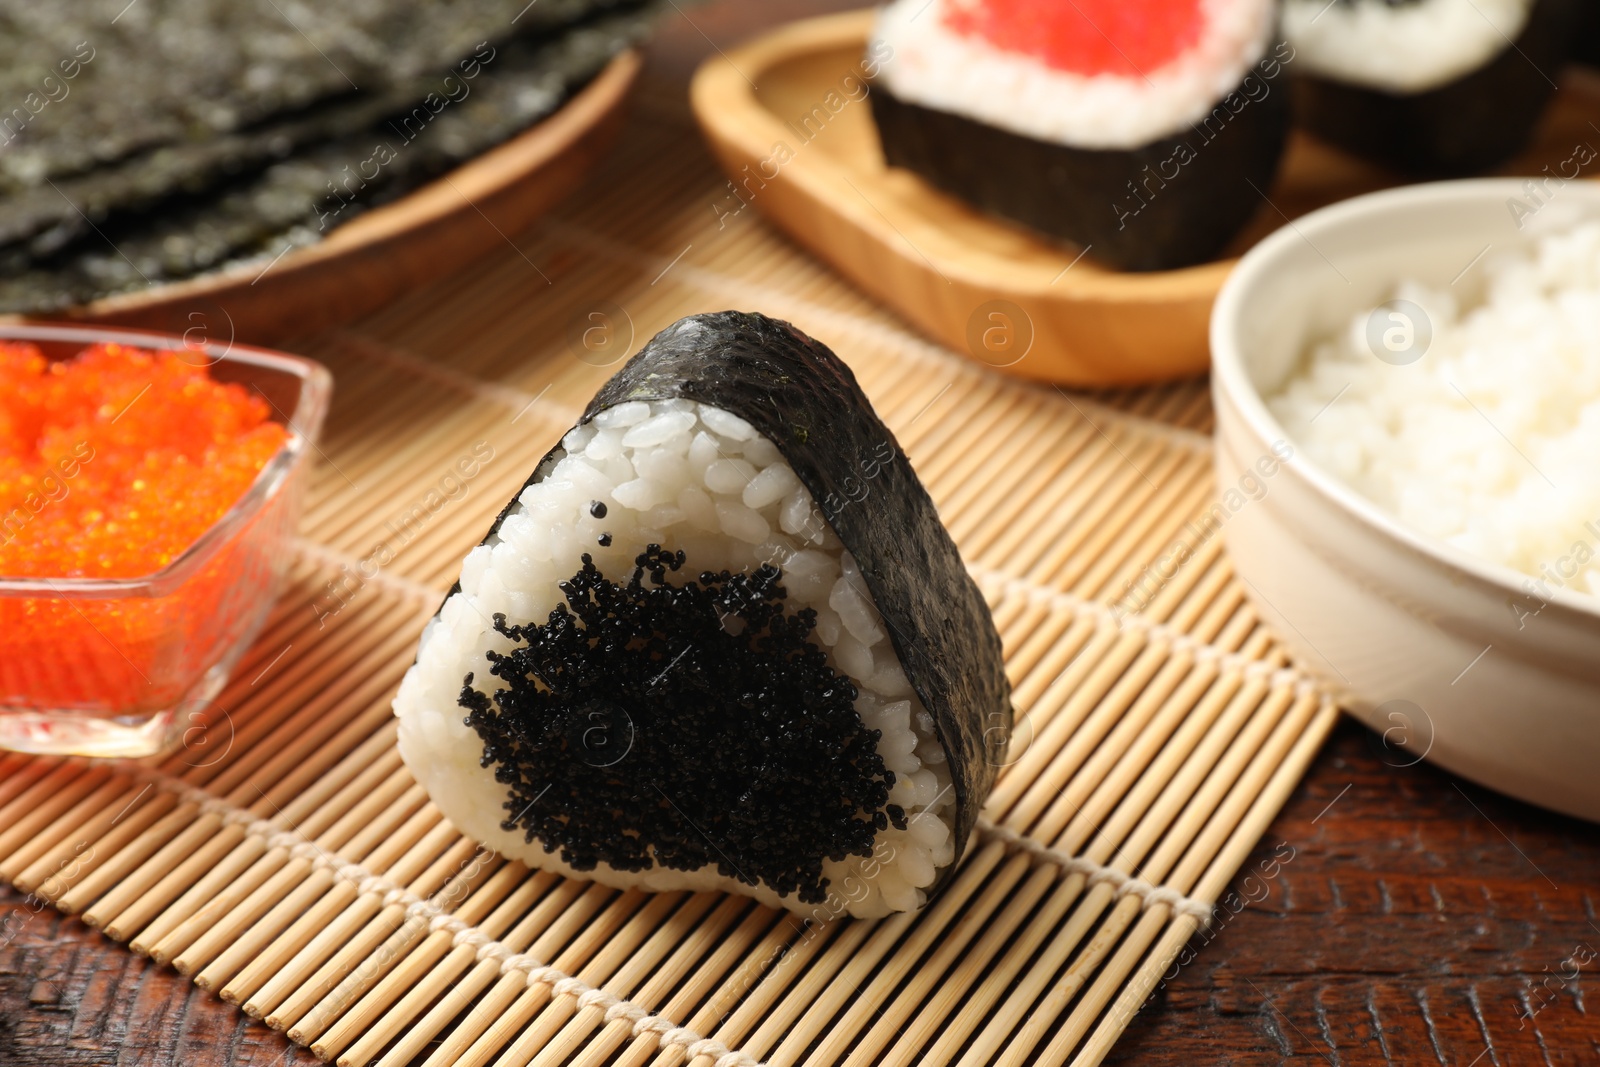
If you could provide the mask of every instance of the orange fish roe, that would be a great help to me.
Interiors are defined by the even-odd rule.
[[[237,384],[214,381],[206,369],[188,364],[177,354],[109,344],[90,346],[68,361],[50,362],[32,345],[0,342],[0,580],[42,581],[51,592],[20,590],[0,597],[0,708],[69,709],[114,717],[171,708],[204,689],[206,673],[251,634],[284,562],[281,549],[294,515],[281,492],[193,567],[142,585],[137,580],[160,573],[233,507],[288,438],[285,428],[268,420],[272,408],[258,395]],[[59,582],[75,579],[135,579],[125,595],[85,594]]]
[[[205,368],[191,365],[174,353],[139,350],[113,344],[93,345],[68,361],[50,362],[32,344],[0,344],[0,577],[133,578],[159,571],[192,544],[240,498],[288,437],[263,399],[236,384],[213,381]]]

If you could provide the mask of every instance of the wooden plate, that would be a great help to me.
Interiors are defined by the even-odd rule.
[[[626,97],[643,63],[637,50],[620,53],[586,86],[549,118],[400,199],[370,211],[334,230],[324,242],[287,253],[271,266],[254,265],[110,297],[50,318],[82,320],[160,330],[202,340],[268,344],[352,321],[508,242],[574,188],[612,143],[620,127]]]
[[[691,102],[704,133],[733,184],[718,213],[757,209],[799,242],[938,342],[1020,376],[1088,387],[1143,383],[1200,373],[1208,366],[1206,332],[1211,304],[1235,258],[1168,272],[1132,273],[1102,268],[1071,248],[972,208],[907,171],[886,168],[862,88],[861,63],[874,12],[860,11],[797,22],[706,62],[694,77]],[[1233,258],[1284,222],[1328,203],[1395,184],[1398,178],[1296,131],[1278,175],[1254,220],[1228,251]],[[1571,171],[1577,144],[1599,147],[1600,79],[1575,70],[1566,77],[1529,150],[1501,172],[1511,174]]]

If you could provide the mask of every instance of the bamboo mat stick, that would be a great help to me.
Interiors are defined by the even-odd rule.
[[[389,922],[393,912],[404,912],[397,904],[385,909],[381,894],[374,891],[361,892],[348,882],[339,881],[332,890],[346,901],[288,960],[280,961],[272,977],[245,1003],[245,1012],[262,1018],[277,1029],[284,1029],[331,988],[345,959],[359,955],[361,943],[376,943],[398,926],[398,921]],[[424,865],[430,863],[440,847],[436,838],[424,836],[391,865],[382,865],[390,880],[404,885],[413,878],[417,881],[409,887],[416,892]],[[401,835],[401,848],[409,835]]]
[[[1023,1030],[1008,1044],[1005,1055],[1017,1060],[1037,1045],[1048,1022],[1078,992],[1086,970],[1109,949],[1120,932],[1115,911],[1108,925],[1103,924],[1080,953],[1076,947],[1110,902],[1113,893],[1107,884],[1094,886],[1076,906],[1066,932],[1051,938],[1047,929],[1038,926],[1024,939],[1044,948],[1016,991],[1022,1005],[1033,1003],[1044,993],[1050,980],[1071,958],[1077,961],[1029,1015]],[[1130,863],[1143,855],[1155,838],[1156,830],[1182,803],[1189,791],[1176,775],[1172,783],[1165,786],[1146,809],[1144,796],[1129,796],[1123,803],[1127,809],[1122,825],[1142,814],[1133,832],[1118,845],[1110,832],[1114,824],[1099,833],[1084,854],[1098,860],[1114,853],[1130,856]],[[1001,1044],[1014,1026],[1003,1015],[987,1026],[964,1061],[974,1062],[979,1049],[986,1060],[1000,1054]],[[1213,765],[1220,740],[1186,754],[1190,779],[1206,773]],[[1231,703],[1240,713],[1254,713],[1260,700],[1237,699]],[[1126,919],[1138,911],[1138,901],[1130,896],[1117,906]],[[1145,866],[1155,868],[1154,877],[1163,872],[1155,862]],[[1069,842],[1064,845],[1070,851],[1078,850]]]
[[[395,952],[403,952],[423,932],[420,926],[408,923],[407,907],[398,903],[387,903],[367,921],[313,975],[265,1020],[270,1024],[298,1033],[308,1042],[326,1025],[327,997],[336,996],[336,1002],[346,1002],[370,985]],[[404,888],[418,896],[425,896],[441,886],[452,873],[461,870],[477,848],[470,842],[462,840],[416,875]],[[402,866],[407,874],[436,854],[442,835],[428,835],[416,844],[390,872],[391,880],[403,879]],[[399,934],[393,948],[366,970],[357,970],[363,963],[372,960],[382,944]],[[381,896],[375,891],[362,894],[377,899]]]
[[[101,873],[127,849],[142,846],[152,850],[165,839],[156,824],[170,815],[178,805],[177,798],[158,790],[146,803],[131,805],[119,819],[114,816],[111,828],[95,841],[94,855],[80,858],[79,870],[69,878],[65,870],[55,870],[55,864],[50,864],[54,872],[40,879],[33,870],[23,872],[15,881],[18,889],[31,890],[54,903],[57,908],[70,913],[77,910],[68,904],[68,896]],[[113,880],[120,875],[114,872],[105,878]]]
[[[1226,708],[1233,707],[1241,722],[1251,709],[1249,703],[1232,700],[1238,691],[1237,681],[1220,677],[1208,664],[1193,667],[1175,693],[1164,701],[1158,718],[1147,731],[1139,733],[1119,756],[1117,762],[1082,803],[1058,810],[1053,804],[1033,831],[1069,850],[1077,850],[1097,832],[1112,840],[1126,840],[1135,819],[1150,807],[1160,789],[1175,776]],[[1237,726],[1224,722],[1219,727],[1224,734],[1235,732]],[[1063,817],[1069,816],[1065,828],[1057,831]],[[1062,791],[1064,796],[1073,789],[1074,783]]]
[[[645,1005],[664,1003],[660,1013],[669,1018],[681,1018],[693,1010],[692,992],[683,989],[669,1000],[668,995],[699,971],[711,970],[720,973],[733,963],[738,946],[752,944],[764,924],[763,917],[751,915],[750,903],[729,896],[720,902],[709,919],[683,932],[687,935],[667,959],[660,964],[634,998]],[[633,1032],[633,1025],[623,1018],[608,1022],[603,1016],[588,1023],[599,1030],[592,1039],[574,1046],[567,1053],[559,1053],[554,1042],[549,1050],[542,1050],[531,1059],[529,1067],[552,1067],[569,1059],[608,1061]],[[717,962],[719,952],[726,962],[719,968]],[[739,924],[731,936],[727,931]]]
[[[70,912],[81,911],[83,922],[102,929],[131,903],[145,894],[173,869],[179,860],[215,834],[222,824],[218,816],[201,814],[197,805],[185,803],[179,806],[153,828],[151,834],[126,847],[103,866],[99,867],[62,899],[59,905]]]
[[[108,780],[13,851],[0,865],[0,876],[23,889],[33,889],[45,878],[59,875],[71,881],[93,859],[102,844],[99,839],[122,816],[144,799],[147,790],[118,775]]]
[[[1013,702],[1029,716],[1049,717],[1038,710],[1044,705],[1059,706],[1065,699],[1070,681],[1066,680],[1069,669],[1082,658],[1091,640],[1102,648],[1112,640],[1112,634],[1095,620],[1081,615],[1062,604],[1039,603],[1048,611],[1047,624],[1041,624],[1037,632],[1038,641],[1045,646],[1024,673],[1014,680]],[[1007,596],[1002,603],[1021,605],[1027,603],[1024,598]],[[1098,656],[1098,651],[1089,651],[1083,669]]]
[[[828,922],[809,924],[799,931],[794,918],[785,915],[713,995],[704,1014],[716,1019],[713,1036],[731,1046],[743,1046],[757,1053],[772,1046],[776,1036],[756,1030],[793,989],[803,996],[806,990],[828,983],[845,957],[859,947],[872,932],[872,923]],[[676,1050],[659,1050],[652,1061],[660,1067],[681,1059]],[[768,1030],[781,1030],[791,1019],[769,1021]]]
[[[986,1016],[987,1020],[959,1062],[960,1066],[995,1062],[1005,1039],[1038,995],[1038,990],[1073,954],[1089,935],[1111,895],[1108,886],[1097,886],[1084,896],[1085,878],[1080,874],[1072,874],[1056,887],[1038,918],[1053,917],[1059,924],[1056,934],[1045,942],[1044,951],[1033,956],[1017,989],[1003,1000],[991,991],[982,1000],[995,1005],[984,1012],[964,1011],[957,1021],[958,1029],[949,1042],[952,1052],[958,1045],[957,1034],[964,1037],[968,1029]],[[992,979],[984,984],[992,989]]]
[[[283,716],[261,713],[271,708],[295,707],[318,687],[305,685],[304,677],[323,666],[329,679],[347,671],[348,663],[343,657],[349,645],[368,639],[361,624],[363,614],[370,625],[380,614],[373,606],[359,605],[345,625],[335,626],[311,639],[304,626],[315,619],[308,596],[300,628],[284,636],[283,646],[298,643],[302,652],[292,656],[287,654],[258,685],[247,684],[242,693],[236,684],[219,698],[232,744],[225,764],[195,757],[185,749],[174,753],[165,766],[168,772],[195,785],[209,785],[220,770],[234,771],[238,767],[267,757],[271,752],[260,742],[281,725]],[[226,786],[211,786],[215,795],[226,795]]]
[[[381,944],[401,928],[405,921],[405,907],[399,904],[383,905],[379,893],[364,894],[307,947],[323,961],[310,976],[296,985],[284,1000],[262,1018],[273,1029],[289,1031],[349,974]]]
[[[272,942],[292,927],[296,919],[309,913],[328,891],[334,879],[333,873],[325,868],[311,870],[263,915],[225,944],[222,951],[194,976],[195,984],[205,990],[227,990],[233,994],[222,998],[236,1001],[239,990],[233,983],[251,962],[263,956]],[[305,860],[296,860],[296,867],[309,865]]]
[[[1053,612],[1050,605],[1021,598],[1013,598],[991,607],[997,627],[1014,636],[1014,643],[1005,656],[1007,674],[1009,678],[1024,679],[1036,674],[1040,663],[1049,655],[1057,640],[1072,622],[1071,613],[1059,608]]]
[[[1130,458],[1127,486],[1098,507],[1096,514],[1081,521],[1082,536],[1054,541],[1044,535],[1046,524],[1039,524],[1021,549],[1034,559],[1024,574],[1043,585],[1073,590],[1087,597],[1097,584],[1092,577],[1098,569],[1108,569],[1118,564],[1149,535],[1150,527],[1158,523],[1170,534],[1178,528],[1183,514],[1174,505],[1173,497],[1184,482],[1195,476],[1197,464],[1184,451],[1163,445],[1151,447],[1149,457]]]
[[[404,992],[381,1019],[364,1028],[352,1045],[337,1058],[341,1065],[364,1065],[409,1026],[408,1040],[416,1045],[407,1058],[412,1058],[477,991],[487,984],[489,968],[498,968],[491,959],[478,960],[478,950],[465,943],[451,946],[447,955],[436,965],[423,969],[409,960],[395,974],[410,974],[411,982],[396,981]],[[531,933],[512,929],[511,924],[545,894],[557,879],[546,871],[533,874],[515,862],[506,864],[495,876],[507,883],[510,892],[478,925],[488,936],[500,939],[515,951],[525,946]],[[448,989],[452,996],[459,996],[452,1011],[439,1021],[438,1028],[430,1028],[426,1019],[416,1023],[432,1002]],[[458,981],[463,972],[477,963],[488,964],[476,980]]]
[[[1216,678],[1213,672],[1194,672],[1181,659],[1170,659],[1161,665],[1161,677],[1137,697],[1132,706],[1098,747],[1086,755],[1083,766],[1033,823],[1031,833],[1074,849],[1084,840],[1089,828],[1103,825],[1133,792],[1152,761],[1170,746],[1175,757],[1181,750],[1182,740],[1173,734],[1195,714],[1196,705]]]
[[[0,810],[0,825],[8,828],[0,832],[0,862],[5,864],[8,873],[0,873],[0,877],[10,880],[10,860],[23,850],[32,851],[34,837],[47,829],[62,815],[104,784],[112,772],[105,766],[86,766],[76,760],[61,765],[20,793]]]
[[[1054,794],[1055,786],[1043,783],[1047,772],[1051,782],[1064,780],[1073,768],[1056,768],[1055,757],[1071,734],[1095,715],[1100,699],[1111,692],[1122,676],[1139,658],[1148,646],[1143,635],[1127,632],[1113,639],[1111,630],[1105,630],[1107,647],[1104,655],[1096,661],[1086,662],[1093,652],[1089,651],[1073,666],[1086,668],[1081,674],[1071,669],[1064,673],[1040,703],[1049,706],[1053,692],[1067,697],[1059,710],[1041,725],[1033,744],[1015,765],[1015,781],[1033,780],[1032,786],[1013,802],[997,788],[990,801],[990,808],[1007,811],[1007,818],[1029,822]],[[1096,717],[1093,728],[1098,730],[1109,715]],[[1074,675],[1079,678],[1076,683],[1059,681]]]
[[[1046,934],[1042,934],[1033,942],[1022,941],[1030,930],[1050,931],[1061,946],[1079,944],[1091,918],[1084,912],[1077,926],[1065,921],[1086,885],[1085,875],[1074,873],[1062,878],[1058,868],[1046,865],[1038,869],[1029,881],[1029,892],[1020,894],[986,933],[981,948],[962,964],[963,983],[949,983],[925,1009],[925,1019],[899,1039],[885,1059],[911,1063],[918,1048],[931,1037],[936,1038],[925,1054],[929,1062],[951,1062],[981,1023],[997,1011],[1019,973],[1029,964]],[[998,960],[983,966],[983,951],[991,942],[1010,946]],[[967,1054],[966,1062],[987,1062],[994,1049],[983,1050],[981,1043]],[[1031,884],[1038,879],[1049,892],[1042,904],[1032,903]]]
[[[378,785],[356,802],[331,826],[319,836],[319,844],[332,849],[340,847],[333,842],[347,842],[352,853],[360,855],[388,838],[402,821],[410,822],[428,803],[427,794],[402,767],[397,767]]]
[[[354,745],[343,758],[319,771],[307,782],[295,771],[290,771],[282,778],[265,788],[263,795],[282,810],[284,817],[299,826],[316,828],[305,832],[318,833],[336,817],[340,802],[336,797],[358,780],[367,785],[380,781],[401,764],[395,742],[398,726],[392,717],[378,724],[369,737],[357,743],[353,737],[347,742]],[[293,789],[292,795],[280,796],[285,789]],[[380,699],[371,702],[383,706]]]
[[[332,884],[320,896],[313,890],[314,903],[282,933],[273,939],[265,950],[219,990],[218,995],[223,1000],[240,1005],[247,1016],[259,1019],[279,1004],[293,987],[296,975],[309,970],[313,959],[320,961],[319,951],[312,943],[358,899],[358,889],[350,883],[334,881],[330,873],[328,879]]]
[[[1173,875],[1174,884],[1182,886],[1194,881],[1193,873],[1217,854],[1235,822],[1261,795],[1267,780],[1281,768],[1295,742],[1303,735],[1316,706],[1315,698],[1303,697],[1279,723],[1268,743],[1256,752],[1254,758],[1218,812],[1218,817],[1209,823]],[[1154,914],[1161,922],[1151,922],[1152,915],[1142,920],[1137,935],[1130,938],[1093,987],[1054,1036],[1041,1059],[1048,1063],[1062,1063],[1087,1033],[1090,1026],[1121,987],[1166,920],[1165,913]]]
[[[260,844],[259,839],[247,838],[241,847],[190,892],[205,894],[184,909],[182,900],[159,918],[130,943],[132,947],[147,954],[158,963],[168,964],[207,929],[231,912],[284,867],[291,859],[287,848],[266,848],[247,863],[246,857]]]
[[[536,913],[546,917],[541,931],[524,951],[529,955],[542,960],[550,958],[554,950],[572,940],[615,893],[603,887],[573,882],[564,884]],[[458,1062],[467,1051],[493,1024],[494,1020],[528,989],[525,977],[512,973],[501,975],[489,991],[426,1061],[425,1067],[441,1067]]]
[[[1169,661],[1167,650],[1158,643],[1145,644],[1141,642],[1129,643],[1129,650],[1138,646],[1138,651],[1119,672],[1111,665],[1122,663],[1121,658],[1107,660],[1104,677],[1116,679],[1069,734],[1061,727],[1068,719],[1051,720],[1040,735],[1041,749],[1053,752],[1050,774],[1060,780],[1071,779],[1072,790],[1058,793],[1054,803],[1065,803],[1076,809],[1081,795],[1089,792],[1100,782],[1085,765],[1100,752],[1115,753],[1117,749],[1100,747],[1109,735],[1112,745],[1128,740],[1128,730],[1119,735],[1112,733],[1122,723],[1131,723],[1136,730],[1140,720],[1131,710],[1144,692],[1150,691],[1152,681]],[[1036,789],[1025,795],[1007,815],[1008,820],[1031,825],[1044,801],[1043,790]]]
[[[602,981],[610,974],[608,967],[618,954],[602,952],[607,942],[624,933],[643,914],[645,924],[654,925],[681,902],[685,894],[654,894],[644,902],[645,894],[631,890],[614,897],[594,922],[580,932],[554,959],[553,967],[591,983]],[[529,976],[517,974],[523,989],[505,1012],[493,1020],[476,1042],[456,1061],[463,1067],[485,1067],[554,998],[554,988],[546,981],[529,981]]]
[[[1143,614],[1150,619],[1165,622],[1208,643],[1215,637],[1217,628],[1202,629],[1196,625],[1200,616],[1223,595],[1231,577],[1230,568],[1217,565],[1223,554],[1221,538],[1214,536],[1194,550],[1191,557],[1145,607]]]
[[[479,959],[474,951],[475,962],[467,977],[458,981],[435,972],[433,983],[449,983],[448,993],[385,1056],[381,1063],[386,1065],[409,1064],[420,1053],[423,1047],[501,974],[501,965],[492,958]],[[583,887],[577,883],[563,881],[548,872],[535,873],[516,899],[526,890],[528,904],[539,903],[500,938],[512,951],[526,951],[540,930],[547,926],[551,917],[565,908]],[[354,1049],[340,1060],[359,1062],[358,1052]]]
[[[1029,410],[1016,410],[1005,434],[994,436],[994,450],[975,449],[942,480],[933,483],[948,493],[947,509],[952,513],[972,516],[972,522],[951,529],[976,556],[987,553],[992,539],[1006,527],[1001,517],[1017,519],[1043,486],[1060,483],[1062,474],[1076,462],[1090,462],[1103,446],[1088,426],[1073,427],[1065,436],[1039,404]],[[1020,460],[1031,456],[1031,462]]]
[[[1250,813],[1241,823],[1196,890],[1205,900],[1218,898],[1294,787],[1337,720],[1337,710],[1329,704],[1321,707],[1311,728],[1303,733],[1251,807]],[[1199,926],[1192,917],[1178,916],[1137,976],[1123,988],[1101,1024],[1074,1061],[1075,1067],[1089,1067],[1102,1061],[1134,1012],[1142,1005]]]
[[[997,516],[989,516],[989,525],[999,537],[985,558],[1003,561],[1026,580],[1041,582],[1042,574],[1063,567],[1069,556],[1081,563],[1092,553],[1097,531],[1104,526],[1117,527],[1123,499],[1141,498],[1152,489],[1149,479],[1168,473],[1161,460],[1173,461],[1173,454],[1158,442],[1098,437],[1105,451],[1097,451],[1099,473],[1081,483],[1059,482],[1042,488],[1033,503],[1073,518],[1068,524],[1040,522],[1000,524]]]
[[[192,861],[179,869],[191,873],[190,884],[186,891],[154,917],[129,941],[134,952],[153,956],[159,964],[169,962],[171,952],[186,943],[189,935],[199,923],[226,912],[248,889],[252,889],[288,860],[288,850],[280,848],[269,849],[264,840],[247,834],[241,827],[227,827],[222,833],[235,840],[235,846],[224,855],[202,866]]]
[[[1169,581],[1163,574],[1163,559],[1180,569],[1188,565],[1188,559],[1178,560],[1179,548],[1192,553],[1198,539],[1190,524],[1194,518],[1203,515],[1214,495],[1209,469],[1192,463],[1173,473],[1174,486],[1161,503],[1133,516],[1125,529],[1125,541],[1119,545],[1107,545],[1103,554],[1091,560],[1077,579],[1069,583],[1063,572],[1051,572],[1045,579],[1046,584],[1068,588],[1083,597],[1118,603],[1126,589],[1148,572]]]
[[[868,978],[885,991],[894,989],[909,977],[913,965],[939,941],[941,954],[947,946],[963,948],[986,917],[992,914],[1028,868],[1024,861],[994,870],[1004,852],[993,856],[974,857],[971,895],[951,893],[939,897],[921,920],[897,931],[895,922],[884,922],[811,1007],[772,1054],[779,1062],[800,1062],[800,1055],[818,1038],[821,1043],[807,1063],[835,1062],[843,1053],[845,1044],[871,1016],[872,998],[860,994]],[[829,1027],[832,1020],[843,1011],[841,1025]]]
[[[739,973],[741,959],[773,960],[773,956],[761,954],[764,946],[774,952],[780,951],[778,919],[773,911],[758,906],[750,910],[732,935],[716,940],[709,953],[680,986],[663,1011],[669,1018],[687,1018],[687,1026],[699,1033],[712,1033],[731,1008],[716,996],[718,983],[731,973]],[[632,1041],[614,1053],[607,1044],[593,1043],[575,1058],[573,1067],[597,1067],[602,1064],[614,1064],[618,1067],[642,1067],[658,1049],[658,1042],[651,1033],[635,1033],[633,1026],[620,1021],[610,1026],[621,1042]]]
[[[209,791],[242,806],[254,806],[265,793],[249,779],[254,775],[281,774],[294,764],[295,759],[314,757],[316,747],[323,746],[351,725],[347,719],[329,716],[329,711],[340,706],[349,695],[336,676],[324,676],[301,683],[293,695],[295,713],[274,724],[272,732],[261,730],[267,737],[280,736],[288,742],[282,746],[260,742],[252,743],[253,737],[243,737],[245,748],[211,781],[204,783]],[[399,629],[374,647],[365,647],[367,658],[357,660],[353,665],[358,669],[387,660],[384,655],[407,645],[406,629]],[[353,664],[346,663],[346,677],[369,679],[367,686],[377,683],[377,678],[347,670]],[[385,605],[374,605],[374,612],[383,612]]]
[[[408,953],[379,951],[395,961],[385,974],[382,964],[373,970],[371,982],[351,987],[345,994],[346,1003],[365,992],[351,1007],[332,1013],[332,1023],[312,1048],[318,1055],[329,1059],[377,1021],[414,983],[451,951],[453,935],[446,929],[437,929],[421,914],[408,919],[408,924],[416,920],[426,936]],[[497,910],[520,882],[526,881],[526,868],[505,862],[492,853],[481,853],[432,899],[435,906],[447,910],[464,923],[477,926]]]
[[[656,1002],[640,989],[686,932],[710,913],[718,895],[702,893],[689,895],[672,915],[652,924],[646,912],[641,912],[581,975],[588,981],[648,1006]],[[580,998],[562,997],[552,1001],[530,1027],[526,1028],[494,1061],[496,1067],[526,1067],[537,1058],[557,1064],[565,1061],[604,1024],[604,1014],[595,1006],[584,1007]]]
[[[898,976],[904,986],[886,1003],[878,1006],[871,997],[858,1000],[821,1044],[810,1061],[817,1063],[841,1061],[850,1066],[878,1062],[885,1046],[901,1034],[901,1043],[921,1043],[936,1033],[945,1015],[955,1008],[959,990],[968,988],[983,966],[1001,949],[1017,916],[1031,909],[1056,879],[1050,870],[1030,869],[1026,856],[1013,854],[990,880],[982,896],[965,910],[946,936],[933,943],[909,943],[901,958],[907,958]],[[880,971],[873,980],[884,987],[894,972]],[[983,920],[1003,904],[1005,911],[991,924]],[[925,961],[919,958],[921,952],[931,952]],[[919,1019],[917,1013],[925,1004],[927,1009]],[[857,1041],[849,1035],[863,1034]]]
[[[152,872],[160,876],[148,888],[115,913],[109,913],[102,927],[108,935],[118,940],[130,941],[175,901],[181,898],[209,872],[214,872],[218,865],[246,838],[243,830],[236,826],[225,826],[218,820],[203,820],[209,826],[197,838],[183,835],[173,841],[172,845],[193,843],[196,847],[185,855],[173,857],[179,861],[166,868],[163,875],[159,870]],[[102,902],[98,902],[83,915],[86,922],[93,922],[101,913]],[[258,855],[265,849],[257,842],[246,846],[246,854]],[[159,852],[152,862],[164,857]],[[171,922],[177,922],[176,912]]]

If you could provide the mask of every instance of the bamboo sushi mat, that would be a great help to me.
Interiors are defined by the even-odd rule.
[[[1294,669],[1244,599],[1218,538],[1191,526],[1212,500],[1209,402],[1203,381],[1113,393],[1069,393],[1022,384],[920,340],[746,212],[719,229],[725,184],[703,153],[683,108],[643,98],[616,152],[580,195],[501,254],[350,329],[292,346],[329,364],[337,390],[285,595],[225,694],[165,763],[134,767],[12,756],[0,760],[0,877],[50,900],[340,1064],[571,1064],[1098,1063],[1153,990],[1277,813],[1337,716],[1322,690]],[[480,852],[443,820],[399,760],[389,700],[463,555],[611,370],[580,361],[570,338],[586,309],[625,308],[640,343],[681,314],[735,307],[786,317],[842,354],[909,453],[996,614],[1020,717],[1012,754],[954,884],[921,915],[809,925],[736,896],[629,893],[549,876]],[[1151,593],[1146,569],[1181,543],[1191,557]],[[1140,579],[1145,609],[1123,617],[1111,607]],[[493,452],[463,487],[456,463]],[[391,564],[362,567],[387,546]]]

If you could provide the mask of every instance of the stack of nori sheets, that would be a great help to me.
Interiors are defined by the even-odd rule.
[[[255,260],[264,266],[287,248],[311,244],[371,206],[390,201],[549,115],[620,51],[642,39],[655,9],[653,0],[357,0],[336,4],[275,0],[79,0],[64,4],[0,0],[0,193],[0,312],[39,313]]]

